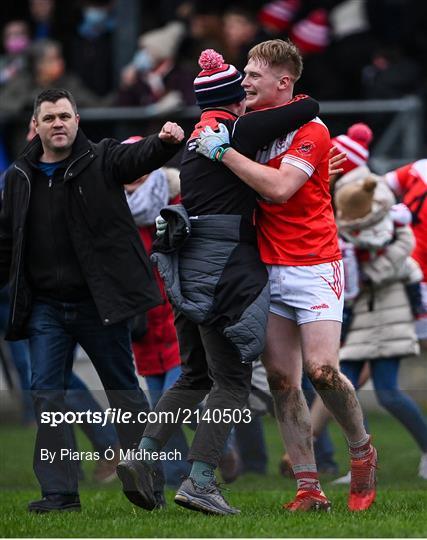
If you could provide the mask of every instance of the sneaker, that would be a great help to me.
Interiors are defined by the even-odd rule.
[[[81,511],[81,505],[78,495],[70,495],[52,494],[46,496],[39,500],[29,503],[28,508],[28,512],[39,513],[46,513],[54,511]]]
[[[331,508],[331,502],[327,498],[323,492],[313,491],[314,490],[307,491],[303,490],[299,490],[293,502],[283,504],[283,508],[292,512],[303,511],[301,512],[314,511],[324,511],[329,512]]]
[[[218,485],[215,480],[211,481],[207,486],[200,486],[194,482],[192,478],[189,477],[182,483],[175,496],[175,503],[188,509],[202,512],[206,514],[223,515],[233,515],[241,513],[239,509],[231,507],[222,495]]]
[[[153,478],[155,473],[149,465],[141,461],[133,460],[122,460],[117,466],[117,475],[122,483],[124,495],[135,505],[148,510],[152,510],[157,507],[157,503],[153,485]]]
[[[281,458],[281,459],[279,463],[279,473],[286,478],[295,479],[291,461],[289,455],[286,453],[284,453]]]
[[[93,480],[98,483],[105,484],[109,483],[116,479],[117,477],[116,469],[120,459],[119,447],[114,447],[114,459],[110,460],[104,459],[100,459],[97,463],[94,469],[93,474]]]
[[[351,475],[350,492],[348,502],[348,508],[352,511],[361,511],[366,510],[371,506],[375,499],[376,495],[376,480],[377,458],[377,452],[373,446],[367,458],[357,459],[351,459]]]
[[[347,471],[349,472],[347,474],[336,479],[331,482],[331,484],[340,485],[349,485],[351,482],[351,471]]]
[[[427,480],[427,453],[423,453],[425,454],[422,454],[421,459],[419,465],[418,476],[423,479],[426,480]]]

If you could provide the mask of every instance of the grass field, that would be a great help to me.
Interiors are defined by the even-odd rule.
[[[379,489],[377,501],[370,510],[362,514],[352,514],[346,510],[347,487],[329,485],[330,478],[323,478],[323,486],[333,503],[333,511],[329,514],[290,514],[281,509],[281,504],[294,496],[294,483],[276,475],[281,446],[274,423],[271,419],[266,419],[266,431],[269,444],[270,466],[267,476],[246,475],[231,485],[226,495],[232,504],[241,508],[241,515],[223,518],[206,516],[180,508],[173,503],[173,491],[167,491],[168,508],[160,511],[147,512],[131,506],[121,494],[118,481],[100,489],[87,481],[81,483],[82,512],[50,515],[29,515],[26,510],[27,502],[39,496],[31,465],[34,430],[8,426],[0,426],[1,509],[0,532],[1,537],[311,537],[427,537],[427,482],[417,478],[419,451],[410,437],[396,422],[387,416],[371,415],[369,421],[380,454]],[[334,427],[332,432],[337,448],[337,455],[341,469],[345,473],[347,459],[342,438]],[[90,479],[91,462],[83,464],[86,475]],[[83,435],[80,439],[81,449],[89,448]]]

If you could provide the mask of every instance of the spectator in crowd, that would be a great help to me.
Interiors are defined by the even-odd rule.
[[[32,44],[28,55],[29,59],[28,69],[21,73],[11,81],[0,89],[0,112],[12,114],[17,113],[31,114],[34,98],[43,90],[54,86],[67,88],[72,94],[77,96],[82,107],[102,105],[102,101],[86,88],[78,78],[67,70],[60,43],[52,40],[40,40]],[[6,133],[6,140],[10,155],[17,156],[22,149],[22,140],[27,127],[18,122],[9,128]]]
[[[113,139],[103,139],[98,145],[89,141],[79,127],[79,118],[74,98],[66,89],[48,89],[38,95],[34,104],[33,121],[37,135],[6,174],[4,202],[0,219],[0,286],[10,279],[11,309],[6,338],[14,340],[28,337],[32,367],[32,392],[38,425],[34,462],[34,469],[42,490],[42,499],[29,504],[29,511],[79,510],[77,464],[71,459],[60,459],[60,448],[73,449],[71,426],[65,422],[55,426],[41,422],[42,413],[65,412],[64,393],[70,378],[72,363],[71,352],[78,343],[86,350],[98,373],[112,408],[130,413],[130,423],[115,422],[121,446],[124,450],[133,449],[141,437],[144,425],[137,413],[149,411],[148,403],[138,384],[133,365],[128,319],[155,306],[161,301],[149,263],[127,204],[122,186],[161,166],[176,153],[183,138],[183,130],[176,124],[167,121],[160,132],[132,145],[121,145]],[[163,504],[162,479],[159,473],[156,504]],[[49,463],[42,459],[42,448],[57,453]]]
[[[250,48],[256,43],[265,39],[266,35],[260,28],[255,14],[250,12],[247,8],[236,6],[228,9],[224,14],[223,19],[224,47],[227,52],[227,56],[236,67],[242,71],[246,63],[247,55]]]
[[[222,454],[225,442],[236,419],[220,418],[218,422],[209,422],[206,415],[224,411],[240,411],[247,401],[251,385],[251,362],[257,358],[263,347],[268,301],[267,275],[258,255],[253,224],[253,213],[256,202],[255,193],[227,171],[197,155],[195,140],[205,126],[216,127],[221,120],[228,125],[222,129],[233,130],[233,145],[252,155],[277,133],[305,122],[318,109],[312,99],[303,98],[283,107],[237,117],[245,110],[245,93],[241,85],[242,77],[233,65],[225,64],[221,55],[212,50],[202,52],[199,63],[202,70],[194,82],[194,90],[202,115],[187,144],[181,167],[181,192],[183,207],[170,207],[168,230],[156,246],[156,259],[168,293],[177,312],[175,323],[180,344],[183,374],[175,385],[164,394],[156,407],[157,412],[169,411],[176,414],[185,409],[193,410],[207,396],[188,458],[192,465],[190,474],[177,491],[175,501],[186,508],[211,514],[232,515],[239,512],[224,499],[215,481],[214,473]],[[139,496],[129,497],[132,502],[144,508],[154,508],[151,461],[148,457],[144,461],[126,460],[118,465],[118,473],[126,493],[131,490]],[[176,426],[164,423],[148,425],[139,447],[148,453],[161,449],[169,439]],[[176,241],[182,241],[182,235],[186,240],[177,260]],[[181,413],[177,421],[184,421]]]
[[[201,1],[193,2],[184,19],[187,25],[187,32],[185,37],[178,52],[178,56],[182,65],[190,72],[193,80],[197,75],[197,63],[199,51],[205,49],[224,50],[224,43],[222,18],[223,10],[220,3],[208,3]],[[191,103],[194,104],[194,95]]]
[[[421,71],[419,65],[412,59],[405,55],[399,47],[395,46],[394,48],[379,48],[373,51],[370,64],[364,67],[362,75],[363,91],[363,97],[366,99],[388,99],[399,98],[419,92],[421,79]]]
[[[26,53],[31,41],[29,28],[26,22],[22,20],[9,21],[10,22],[3,27],[2,37],[4,54],[0,55],[0,87],[13,80],[26,66]]]
[[[74,34],[80,17],[80,2],[59,2],[56,0],[28,0],[28,21],[34,41],[48,39],[59,41],[63,48],[64,56],[68,64],[69,56],[69,52]]]
[[[83,83],[88,89],[99,97],[105,97],[112,93],[114,89],[113,58],[113,33],[116,26],[116,21],[114,11],[114,0],[83,0],[82,20],[78,26],[76,34],[72,40],[69,52],[69,63],[71,71],[79,76]]]
[[[76,76],[67,71],[60,43],[52,40],[40,40],[32,45],[29,54],[29,70],[20,74],[7,84],[0,90],[0,112],[17,112],[30,111],[35,97],[43,90],[55,86],[66,88],[76,96],[82,106],[93,106],[100,103],[99,99],[89,90],[83,84]]]
[[[410,355],[417,354],[419,350],[413,323],[414,318],[412,301],[414,294],[407,295],[423,276],[420,268],[410,256],[414,246],[414,238],[406,219],[407,209],[401,205],[392,206],[395,201],[392,193],[382,178],[372,175],[367,167],[359,167],[341,178],[335,185],[335,200],[338,227],[344,241],[343,252],[347,258],[355,253],[356,264],[346,263],[347,303],[351,303],[352,318],[340,352],[342,370],[356,387],[365,361],[369,361],[371,374],[376,395],[380,404],[410,432],[421,449],[422,455],[418,475],[427,480],[427,423],[416,403],[399,389],[398,376],[401,360]],[[325,418],[316,406],[313,430],[315,434],[320,429]],[[348,243],[354,247],[354,252],[347,249]]]
[[[56,0],[29,0],[30,19],[33,26],[33,35],[35,40],[52,38],[52,32],[54,24],[54,16],[56,4]]]
[[[370,26],[367,10],[367,0],[345,0],[334,4],[337,4],[329,11],[329,19],[331,30],[331,46],[328,52],[330,64],[333,66],[334,84],[335,85],[333,99],[343,99],[339,96],[345,96],[345,99],[360,99],[362,95],[362,70],[370,61],[375,42]]]
[[[257,227],[261,258],[268,265],[271,289],[271,301],[266,346],[263,357],[276,407],[277,415],[286,446],[292,461],[297,482],[297,497],[285,506],[289,511],[329,510],[330,503],[320,488],[312,445],[310,415],[301,387],[301,380],[303,367],[327,407],[335,416],[347,437],[351,459],[352,479],[348,506],[351,511],[367,510],[376,498],[375,473],[377,454],[363,425],[363,415],[352,385],[339,370],[337,353],[342,320],[343,292],[342,262],[338,244],[328,186],[329,133],[323,123],[315,119],[298,130],[290,137],[273,142],[257,155],[258,163],[247,158],[229,146],[228,131],[221,129],[219,135],[206,130],[199,135],[198,151],[207,157],[220,160],[246,183],[266,200],[260,200]],[[292,98],[295,81],[301,77],[302,59],[294,43],[271,39],[251,49],[243,83],[247,96],[247,106],[257,109],[284,104]],[[289,287],[282,288],[285,279]],[[306,241],[301,243],[301,233]]]
[[[285,34],[288,34],[292,24],[297,15],[301,5],[300,0],[274,0],[262,6],[258,13],[258,18],[263,29],[268,33],[270,38],[281,37]]]
[[[427,351],[427,159],[422,159],[399,168],[386,174],[385,178],[389,186],[393,191],[411,211],[412,217],[411,225],[416,241],[414,250],[412,256],[420,266],[423,273],[423,279],[421,285],[421,309],[416,321],[416,332],[422,348]]]
[[[370,154],[369,148],[373,138],[373,133],[370,127],[366,123],[359,122],[350,126],[345,134],[341,134],[333,138],[331,142],[336,149],[345,154],[346,158],[342,165],[342,173],[334,176],[330,178],[330,191],[333,196],[335,184],[341,176],[361,166],[366,166],[368,162]],[[334,200],[332,196],[332,202],[334,205]]]
[[[162,28],[148,32],[139,38],[139,47],[130,64],[125,67],[122,72],[120,88],[117,99],[118,105],[129,106],[141,106],[155,103],[160,107],[175,107],[182,103],[182,96],[179,76],[175,73],[173,78],[174,84],[173,89],[168,83],[167,79],[175,70],[175,55],[185,32],[184,24],[180,22],[172,22]]]

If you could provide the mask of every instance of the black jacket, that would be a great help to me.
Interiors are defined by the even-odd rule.
[[[129,318],[160,303],[161,299],[154,280],[150,263],[144,249],[126,201],[123,184],[129,183],[163,165],[177,152],[180,146],[163,143],[155,134],[131,145],[122,145],[114,139],[105,139],[98,143],[93,143],[79,130],[73,146],[69,164],[64,173],[65,191],[65,218],[74,249],[90,291],[104,325],[110,325]],[[11,306],[7,339],[21,339],[26,337],[26,323],[31,312],[32,298],[24,263],[25,243],[27,238],[26,219],[31,193],[31,187],[34,171],[31,163],[36,162],[43,152],[40,139],[37,135],[6,174],[4,196],[0,220],[0,287],[10,279],[11,295]]]
[[[267,269],[260,259],[257,247],[255,229],[239,215],[204,215],[191,219],[182,205],[172,205],[161,209],[161,215],[168,222],[167,232],[154,245],[151,260],[156,263],[161,276],[163,278],[168,296],[175,309],[197,324],[212,325],[230,342],[242,362],[251,362],[256,360],[264,349],[266,328],[270,301],[270,290]]]

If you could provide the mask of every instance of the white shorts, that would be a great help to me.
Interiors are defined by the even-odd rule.
[[[344,274],[342,261],[335,261],[330,263],[325,263],[309,266],[290,266],[266,265],[269,275],[271,294],[270,312],[295,321],[298,325],[323,320],[332,320],[342,322],[342,318],[344,295]]]
[[[421,291],[422,313],[416,321],[415,326],[416,332],[418,339],[423,340],[427,339],[427,283],[422,281],[420,285]]]

